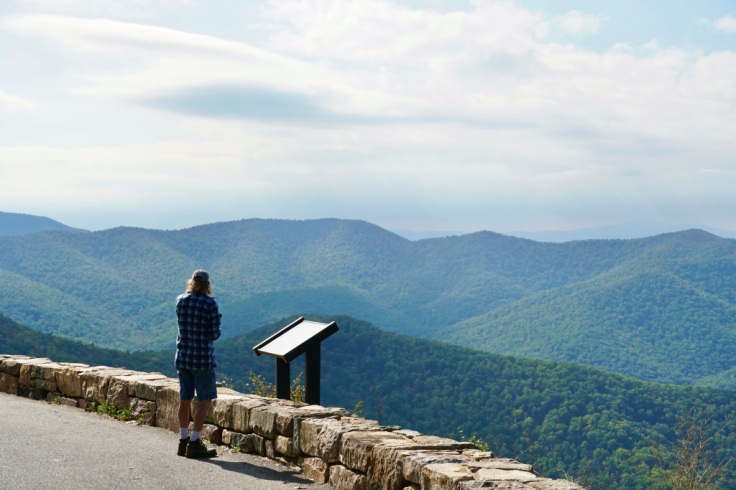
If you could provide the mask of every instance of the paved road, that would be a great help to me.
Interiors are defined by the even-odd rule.
[[[296,473],[299,468],[289,468],[267,459],[251,455],[230,453],[218,448],[219,456],[208,460],[194,460],[176,456],[178,435],[160,428],[123,423],[105,416],[86,412],[76,408],[49,404],[0,393],[0,489],[31,489],[35,490],[56,489],[159,489],[168,490],[205,487],[219,489],[278,490],[327,490],[329,486],[317,484]]]

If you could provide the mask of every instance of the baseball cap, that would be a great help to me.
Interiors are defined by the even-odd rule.
[[[192,275],[192,279],[197,280],[197,279],[206,282],[210,281],[209,280],[209,275],[207,271],[200,269],[194,271]]]

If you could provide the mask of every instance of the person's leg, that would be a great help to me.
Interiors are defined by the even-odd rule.
[[[214,370],[194,371],[196,391],[198,400],[194,406],[193,427],[189,443],[186,450],[186,456],[190,458],[208,458],[217,456],[217,449],[210,449],[201,441],[200,436],[209,408],[213,399],[217,398],[216,378]]]
[[[193,436],[196,432],[197,439],[200,432],[201,433],[211,401],[212,400],[204,400],[202,401],[198,401],[195,405],[193,421]]]
[[[191,407],[192,400],[180,400],[179,408],[178,413],[178,417],[179,425],[180,429],[185,429],[188,431],[190,419]],[[180,433],[180,437],[183,439],[185,436]],[[201,431],[201,425],[200,428]]]
[[[191,371],[182,369],[178,371],[180,384],[180,400],[178,412],[178,419],[180,434],[180,439],[177,452],[178,456],[184,456],[189,442],[189,425],[191,405],[195,387],[194,382],[194,377]]]
[[[212,400],[217,398],[216,375],[214,369],[208,370],[194,371],[194,379],[197,397],[197,401],[194,408],[192,437],[192,441],[197,440],[202,429]]]

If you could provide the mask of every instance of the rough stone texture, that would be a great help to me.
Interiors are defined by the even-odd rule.
[[[267,458],[274,459],[275,459],[276,456],[275,447],[274,441],[269,439],[264,439],[264,454]]]
[[[527,483],[539,479],[538,477],[529,471],[515,470],[502,469],[482,468],[477,471],[475,475],[475,479],[482,481],[512,480]]]
[[[163,379],[144,380],[140,380],[134,383],[134,391],[133,395],[134,397],[151,401],[156,401],[156,395],[158,390],[164,387],[176,386],[178,390],[178,380],[167,378],[161,378]]]
[[[472,450],[467,450],[463,451],[463,455],[467,456],[475,461],[485,461],[495,459],[495,457],[493,453],[489,451],[483,451],[475,449],[470,449]]]
[[[307,419],[296,425],[297,432],[295,434],[295,438],[299,443],[298,449],[300,454],[318,457],[329,463],[337,463],[339,460],[339,440],[345,428],[337,419]]]
[[[52,363],[52,361],[48,359],[31,359],[19,361],[21,364],[20,373],[19,377],[21,385],[28,386],[34,386],[34,379],[43,379],[43,375],[40,366],[48,363]]]
[[[133,371],[117,368],[113,368],[105,366],[98,366],[83,370],[80,374],[85,387],[85,398],[90,401],[98,401],[107,400],[107,391],[114,376],[122,376],[133,373]]]
[[[329,479],[329,465],[320,458],[299,458],[298,462],[303,471],[303,475],[319,483],[327,483]]]
[[[156,413],[155,422],[156,426],[165,428],[173,432],[178,432],[179,428],[178,417],[179,393],[178,384],[175,386],[168,386],[160,388],[157,392],[156,401]]]
[[[315,405],[305,405],[296,407],[282,406],[277,410],[276,421],[276,428],[278,433],[282,435],[291,437],[294,433],[294,426],[295,420],[310,418],[344,417],[350,415],[348,411],[344,409],[331,407],[328,408]]]
[[[529,487],[535,490],[585,490],[583,487],[575,483],[562,480],[556,480],[545,479],[535,482],[529,482]]]
[[[247,438],[250,442],[248,443],[252,445],[255,453],[264,456],[266,453],[265,438],[256,434],[248,434]]]
[[[38,364],[32,364],[28,367],[30,367],[31,380],[38,380],[55,381],[55,374],[57,370],[61,369],[61,365],[52,361],[51,362]]]
[[[205,440],[209,440],[211,442],[215,442],[211,440],[213,436],[218,430],[218,426],[204,423],[201,433],[201,438]],[[193,423],[190,423],[190,432],[193,427]]]
[[[268,404],[267,399],[253,395],[244,395],[241,399],[235,402],[231,407],[233,420],[233,430],[244,433],[250,432],[248,426],[250,413],[254,408],[264,406]]]
[[[115,376],[115,379],[125,381],[128,388],[128,397],[137,397],[136,392],[138,391],[137,386],[140,384],[151,381],[159,381],[169,379],[161,373],[151,373],[133,372],[135,373],[119,376]]]
[[[128,407],[128,396],[129,389],[127,380],[116,378],[111,378],[106,395],[106,401],[118,409],[123,409]]]
[[[66,406],[77,407],[78,403],[76,399],[72,398],[62,397],[57,397],[56,399],[59,404],[62,405]]]
[[[472,470],[486,469],[511,470],[530,472],[532,471],[532,465],[520,463],[514,460],[505,458],[501,458],[479,462],[474,461],[467,464]]]
[[[384,490],[401,490],[410,484],[403,476],[400,450],[394,447],[378,445],[374,447],[372,451],[372,463],[366,476],[368,488]]]
[[[356,431],[345,433],[342,437],[340,445],[339,456],[340,462],[347,467],[361,473],[366,473],[372,461],[372,452],[375,446],[382,445],[407,445],[411,443],[411,439],[399,434],[381,431],[369,432]]]
[[[53,392],[57,391],[57,387],[56,382],[43,379],[34,379],[33,382],[35,388],[41,389],[46,391]]]
[[[155,425],[156,408],[157,406],[155,402],[136,398],[129,398],[129,407],[131,410],[131,418],[137,421],[143,425]]]
[[[295,444],[298,439],[298,449],[301,455],[320,457],[329,463],[339,463],[339,445],[342,435],[349,432],[360,430],[381,430],[376,421],[345,417],[339,420],[334,418],[320,419],[306,419],[295,425]]]
[[[455,490],[469,490],[482,489],[505,490],[534,490],[533,488],[523,483],[514,481],[471,481],[465,481],[458,484]]]
[[[246,434],[235,432],[223,431],[223,443],[225,443],[225,434],[228,433],[229,435],[229,443],[227,443],[233,447],[240,447],[241,451],[253,454],[254,450],[252,442],[250,443],[250,447],[248,447],[248,442],[249,440]]]
[[[419,485],[422,480],[422,469],[425,464],[448,463],[468,464],[469,458],[457,451],[427,450],[422,445],[410,446],[394,442],[377,445],[372,449],[371,456],[372,460],[368,467],[367,474],[367,482],[369,487],[384,490],[399,490],[408,485],[414,484]],[[441,443],[438,447],[446,447],[453,444]]]
[[[221,394],[218,391],[218,395],[217,399],[213,400],[209,408],[206,420],[226,429],[234,430],[235,428],[233,421],[233,405],[237,402],[243,400],[243,395]]]
[[[399,453],[402,470],[402,475],[407,481],[417,484],[421,484],[422,480],[422,470],[426,465],[435,464],[466,464],[468,461],[468,457],[456,452],[444,451],[402,451]]]
[[[338,490],[366,490],[366,485],[365,476],[354,472],[341,465],[335,465],[330,467],[329,474],[329,482],[332,487]]]
[[[17,378],[19,378],[20,374],[20,369],[22,365],[20,361],[31,358],[24,356],[11,356],[3,355],[0,359],[0,372],[8,374]]]
[[[18,390],[19,381],[19,377],[14,376],[10,374],[4,372],[0,372],[0,392],[7,393],[7,394],[16,395]]]
[[[471,443],[464,441],[457,441],[452,439],[430,435],[420,435],[418,436],[413,436],[410,438],[414,444],[416,448],[420,449],[443,450],[472,450],[477,447]]]
[[[296,457],[297,455],[294,449],[294,443],[293,438],[288,437],[284,436],[278,435],[274,441],[276,452],[282,455],[290,457]]]
[[[25,386],[19,384],[17,394],[19,396],[35,400],[44,400],[47,396],[49,392],[45,390],[34,387]]]
[[[249,413],[248,422],[248,429],[250,432],[254,432],[264,437],[271,439],[275,438],[276,434],[276,418],[278,408],[271,405],[264,405],[252,408]]]
[[[214,427],[213,431],[212,432],[209,437],[211,443],[218,445],[222,445],[223,443],[223,436],[225,431],[226,430],[221,427]]]
[[[226,445],[232,447],[233,445],[232,440],[233,432],[225,429],[224,428],[221,434],[220,444]],[[240,443],[236,445],[240,446]]]
[[[474,478],[470,470],[465,465],[454,463],[439,463],[426,465],[422,470],[422,481],[421,486],[422,490],[441,490],[453,488],[460,482],[464,481],[473,480]]]
[[[56,372],[55,380],[59,391],[64,395],[75,398],[80,398],[84,396],[84,385],[80,373],[85,369],[89,368],[89,366],[82,364],[64,364],[63,367]]]

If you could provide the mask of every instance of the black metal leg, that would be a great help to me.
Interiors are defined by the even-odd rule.
[[[276,364],[276,398],[290,400],[290,368],[289,363],[277,357]]]
[[[305,354],[305,387],[306,391],[305,400],[308,404],[315,405],[320,405],[320,362],[321,352],[319,343],[316,343],[309,347]]]

